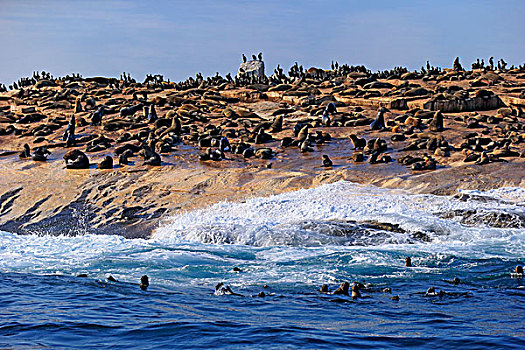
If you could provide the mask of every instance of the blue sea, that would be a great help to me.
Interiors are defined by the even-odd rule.
[[[525,281],[512,274],[516,266],[525,264],[525,188],[504,188],[488,191],[462,191],[456,196],[417,195],[402,191],[363,186],[344,181],[265,198],[248,198],[242,203],[223,202],[200,210],[178,213],[162,222],[148,239],[127,239],[114,235],[93,235],[83,228],[71,236],[20,235],[0,231],[0,348],[29,349],[157,349],[170,348],[285,349],[387,348],[450,349],[523,349],[525,345]],[[344,281],[362,283],[361,298],[355,300],[346,296],[319,293],[320,285],[327,284],[331,293]],[[215,287],[221,281],[238,295],[215,295]],[[150,285],[146,291],[139,288],[141,275],[149,275]],[[444,292],[435,296],[424,296],[429,286]],[[404,267],[404,258],[412,257],[412,267]],[[451,283],[454,277],[461,279],[459,284]],[[118,282],[107,281],[111,274]]]

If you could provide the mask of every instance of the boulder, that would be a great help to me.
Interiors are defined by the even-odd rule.
[[[263,61],[255,60],[245,62],[241,63],[240,68],[239,66],[238,76],[242,75],[253,76],[260,78],[265,76],[264,69],[264,63]]]

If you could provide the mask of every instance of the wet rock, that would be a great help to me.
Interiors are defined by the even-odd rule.
[[[473,210],[469,210],[457,209],[459,210],[449,211],[436,214],[442,218],[455,220],[465,225],[470,226],[486,225],[491,227],[502,228],[525,228],[525,214],[521,213],[501,211]]]

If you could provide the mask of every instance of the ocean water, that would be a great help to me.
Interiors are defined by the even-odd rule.
[[[206,209],[181,213],[162,222],[150,239],[128,239],[110,235],[40,236],[0,232],[0,348],[56,349],[99,348],[131,349],[184,348],[313,348],[398,348],[523,349],[525,342],[525,280],[510,276],[516,265],[525,263],[525,189],[517,188],[463,192],[454,197],[422,195],[339,182],[312,189],[297,191],[266,198],[251,198],[242,203],[219,203]],[[361,299],[319,293],[320,285],[327,284],[332,292],[343,281],[365,283]],[[215,285],[221,281],[239,295],[214,295]],[[425,291],[432,286],[447,293],[440,296],[424,297]],[[146,273],[151,280],[146,292],[139,288],[140,277]],[[413,267],[404,267],[404,259],[407,255],[412,258]],[[119,282],[107,282],[108,275],[115,277]],[[462,281],[456,285],[450,282],[455,276]],[[391,288],[392,294],[381,292],[385,287]],[[391,300],[392,295],[399,295],[399,301]],[[263,290],[266,297],[256,296]],[[75,277],[85,273],[87,278]]]

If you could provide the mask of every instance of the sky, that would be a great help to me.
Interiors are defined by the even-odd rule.
[[[525,20],[525,0],[438,0],[434,1],[400,0],[355,1],[351,0],[279,0],[193,0],[189,1],[88,0],[0,0],[0,82],[8,84],[35,71],[45,70],[56,76],[79,72],[84,76],[118,76],[124,71],[141,81],[147,73],[162,74],[173,81],[183,80],[200,72],[205,76],[237,72],[243,52],[247,57],[262,52],[268,74],[279,64],[287,70],[295,61],[307,68],[311,66],[329,68],[332,60],[353,65],[365,65],[374,71],[402,66],[417,70],[429,60],[434,66],[449,67],[457,55],[466,68],[477,58],[502,57],[511,65],[525,64]]]

